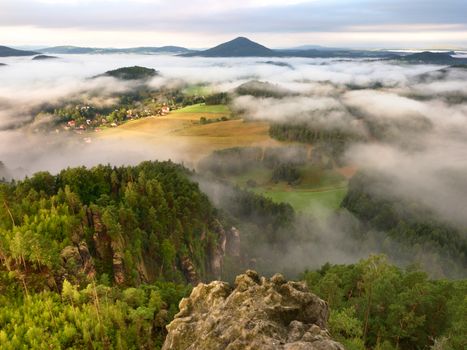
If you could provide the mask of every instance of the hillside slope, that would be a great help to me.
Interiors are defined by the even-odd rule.
[[[91,169],[75,168],[64,170],[55,176],[43,172],[21,182],[0,184],[0,199],[3,204],[0,208],[0,270],[15,271],[29,290],[54,289],[61,286],[65,279],[75,284],[84,284],[103,277],[118,285],[136,285],[161,279],[195,284],[202,279],[220,276],[219,242],[226,240],[226,234],[216,217],[216,212],[205,195],[200,192],[196,184],[187,179],[188,171],[184,168],[169,162],[146,162],[134,167],[121,167],[99,166]]]
[[[24,56],[31,56],[39,54],[37,53],[39,52],[20,50],[15,49],[5,46],[0,46],[0,57],[5,57]]]

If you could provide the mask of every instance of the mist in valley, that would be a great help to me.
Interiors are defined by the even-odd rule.
[[[8,65],[0,67],[0,159],[6,166],[3,176],[20,178],[38,171],[48,170],[54,173],[65,167],[81,165],[92,166],[100,163],[116,165],[136,164],[144,160],[171,160],[190,163],[191,157],[185,150],[191,145],[165,140],[161,147],[124,138],[94,138],[92,143],[83,142],[83,136],[58,130],[42,131],[40,126],[50,122],[48,115],[36,116],[44,106],[75,100],[98,106],[113,105],[115,93],[133,91],[135,82],[124,82],[109,77],[91,78],[115,68],[137,65],[155,69],[161,74],[146,83],[152,88],[181,88],[197,83],[214,92],[232,92],[231,109],[245,119],[278,123],[303,123],[322,130],[342,130],[359,140],[349,145],[342,157],[343,161],[361,170],[370,171],[390,180],[385,186],[379,185],[367,190],[385,198],[416,201],[431,209],[440,220],[458,226],[466,239],[467,183],[467,69],[447,68],[431,65],[406,65],[377,60],[361,60],[281,58],[282,65],[268,63],[259,58],[184,58],[171,56],[117,55],[67,55],[51,61],[32,61],[28,58],[2,59]],[[298,215],[294,224],[301,241],[296,245],[292,239],[283,247],[274,247],[264,244],[256,247],[259,255],[268,256],[277,262],[270,269],[293,273],[327,263],[351,263],[381,249],[381,242],[370,240],[363,244],[353,240],[349,230],[361,224],[351,213],[343,210],[337,214],[319,215],[333,220],[317,219]],[[279,92],[278,97],[270,97],[235,94],[236,88],[252,80],[266,82]],[[222,208],[230,191],[200,177],[196,179],[215,205]],[[399,253],[398,243],[389,240],[384,243],[394,252],[391,258],[402,265],[409,261],[410,253]],[[425,260],[424,268],[429,268],[430,255],[428,251],[420,260]]]

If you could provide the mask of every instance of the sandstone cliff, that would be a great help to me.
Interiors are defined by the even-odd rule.
[[[326,324],[329,312],[327,304],[308,290],[305,283],[286,281],[283,276],[278,274],[269,279],[260,276],[255,272],[250,270],[236,277],[234,289],[228,283],[217,281],[207,284],[200,284],[192,291],[191,296],[180,301],[180,311],[167,327],[168,334],[162,350],[219,350],[223,349],[234,350],[246,349],[277,350],[344,350],[342,345],[332,340],[326,328]]]

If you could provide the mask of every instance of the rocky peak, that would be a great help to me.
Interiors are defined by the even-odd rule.
[[[162,350],[193,350],[197,349],[210,350],[226,349],[230,350],[251,349],[280,350],[344,350],[343,346],[331,339],[326,327],[327,320],[329,313],[327,304],[309,291],[304,282],[286,281],[282,275],[276,274],[270,279],[259,276],[255,271],[249,270],[244,274],[237,276],[234,288],[225,282],[215,281],[208,284],[198,284],[188,298],[184,298],[180,303],[180,311],[167,327],[168,334]]]

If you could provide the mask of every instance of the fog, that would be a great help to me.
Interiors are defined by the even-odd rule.
[[[249,96],[236,96],[232,102],[232,109],[241,110],[245,119],[264,120],[275,122],[303,121],[320,128],[341,129],[364,137],[364,141],[352,145],[345,153],[346,162],[360,169],[376,171],[392,180],[389,186],[369,190],[389,198],[409,199],[421,202],[436,213],[440,218],[465,228],[467,221],[467,69],[440,70],[444,66],[422,65],[403,65],[375,60],[304,59],[300,58],[281,59],[287,66],[270,65],[260,58],[185,58],[169,56],[119,55],[67,55],[51,61],[33,61],[29,58],[2,58],[0,62],[8,64],[0,67],[0,159],[15,176],[20,177],[41,170],[58,171],[66,166],[104,164],[134,164],[147,159],[172,159],[178,161],[188,160],[179,141],[156,148],[141,141],[101,139],[91,144],[84,144],[81,136],[59,133],[44,134],[36,130],[38,123],[47,122],[47,115],[40,121],[35,117],[41,106],[77,98],[94,105],[112,104],[112,93],[130,91],[135,87],[134,83],[118,81],[112,78],[88,79],[106,71],[125,66],[139,65],[158,70],[161,75],[147,83],[154,88],[181,86],[188,84],[204,84],[213,91],[232,91],[241,84],[253,80],[269,82],[294,93],[282,98],[264,98]],[[319,229],[325,238],[310,246],[292,247],[282,264],[291,264],[301,261],[303,267],[327,262],[350,262],[369,253],[372,247],[359,250],[344,243],[346,235],[345,229],[354,218],[348,217]],[[374,137],[374,126],[384,131],[380,137]],[[329,253],[322,255],[323,249]]]

